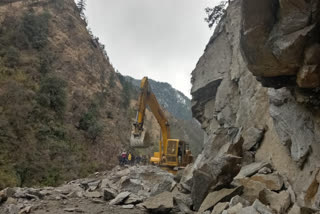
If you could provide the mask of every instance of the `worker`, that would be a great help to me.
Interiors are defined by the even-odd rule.
[[[132,158],[131,152],[129,152],[128,157],[128,163],[131,164]]]
[[[118,155],[118,157],[119,165],[122,166],[122,153]]]
[[[136,164],[138,164],[139,165],[141,161],[141,156],[139,154],[136,158]]]
[[[180,146],[178,149],[178,160],[179,164],[181,164],[182,156],[182,152]]]
[[[136,160],[136,158],[134,154],[132,153],[131,161],[131,165],[134,165]]]
[[[141,159],[141,161],[143,165],[147,165],[148,162],[147,159],[146,155],[143,155]]]
[[[125,151],[123,151],[121,155],[122,159],[122,161],[121,165],[125,165],[127,157],[127,155]]]

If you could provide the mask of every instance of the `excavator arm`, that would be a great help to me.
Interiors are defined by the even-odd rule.
[[[161,128],[162,140],[160,140],[159,148],[160,156],[161,158],[163,151],[167,152],[167,142],[169,137],[170,139],[169,125],[168,121],[155,96],[150,87],[147,77],[144,77],[141,82],[139,100],[138,98],[137,113],[136,120],[134,124],[134,128],[132,133],[130,142],[132,147],[145,147],[146,145],[144,141],[145,134],[146,130],[144,128],[144,120],[146,107],[149,106],[151,111],[155,117]]]
[[[147,76],[141,80],[140,91],[137,107],[137,112],[136,119],[134,123],[134,127],[131,136],[130,143],[131,147],[147,147],[149,146],[145,140],[147,135],[147,131],[144,127],[145,112],[147,105],[155,117],[160,126],[161,130],[162,137],[159,142],[159,152],[154,152],[154,156],[149,159],[151,163],[159,165],[170,172],[175,173],[172,169],[178,166],[185,166],[192,162],[192,156],[191,152],[188,148],[186,142],[182,141],[178,139],[170,139],[169,123],[155,96],[150,87]]]

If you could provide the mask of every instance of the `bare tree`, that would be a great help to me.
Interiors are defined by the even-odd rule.
[[[86,10],[86,0],[79,0],[77,4],[78,9],[82,18],[86,18],[85,17],[84,11]]]

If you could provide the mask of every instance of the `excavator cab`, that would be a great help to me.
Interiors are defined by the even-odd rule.
[[[155,152],[153,157],[151,157],[150,161],[152,164],[169,166],[172,167],[183,167],[187,165],[192,162],[193,158],[190,150],[188,144],[184,141],[183,141],[176,139],[168,139],[167,146],[167,150],[166,155],[162,153],[162,158],[160,158],[160,152]]]
[[[181,161],[179,165],[179,166],[183,166],[184,167],[191,163],[192,163],[193,159],[193,157],[190,149],[189,148],[189,144],[183,141],[180,141],[180,143],[179,147],[181,148],[182,156]]]
[[[179,140],[177,139],[168,139],[167,151],[166,160],[166,165],[175,167],[179,165],[178,155],[179,147]]]

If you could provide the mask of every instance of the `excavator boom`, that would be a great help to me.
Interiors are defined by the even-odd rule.
[[[144,127],[145,112],[147,105],[151,108],[150,109],[157,120],[161,128],[162,140],[164,142],[166,142],[169,136],[168,121],[165,116],[165,115],[160,106],[155,96],[150,87],[147,77],[144,77],[141,82],[140,87],[140,93],[137,105],[137,112],[136,119],[134,124],[134,128],[131,135],[130,142],[131,147],[148,147],[148,135],[147,131]],[[163,150],[167,150],[164,147]]]
[[[168,167],[170,168],[178,166],[186,165],[192,161],[192,156],[190,152],[186,147],[186,143],[177,139],[170,139],[169,123],[155,96],[150,87],[147,77],[144,77],[141,82],[140,89],[140,93],[137,105],[137,112],[136,119],[133,125],[133,129],[131,134],[130,143],[131,147],[148,147],[148,133],[144,126],[145,112],[147,105],[155,117],[160,126],[161,130],[161,138],[159,142],[159,151],[154,153],[154,155],[150,160],[151,163],[158,164],[164,167]]]

